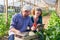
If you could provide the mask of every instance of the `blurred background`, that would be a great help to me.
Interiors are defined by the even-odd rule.
[[[19,13],[21,11],[21,9],[24,5],[31,5],[34,9],[35,7],[40,7],[42,10],[43,13],[42,15],[43,16],[43,24],[45,24],[44,28],[45,28],[44,35],[46,36],[44,38],[45,38],[45,40],[60,40],[60,30],[59,29],[60,29],[60,0],[0,0],[0,40],[5,40],[6,39],[7,40],[8,37],[8,31],[10,26],[10,23],[13,14],[14,15],[15,13]],[[33,15],[31,14],[31,15]],[[4,38],[6,38],[4,39]],[[57,36],[58,36],[58,37]],[[56,38],[57,37],[57,38]]]

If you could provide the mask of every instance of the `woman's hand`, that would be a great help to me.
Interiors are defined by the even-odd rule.
[[[36,27],[32,26],[31,30],[33,31],[36,30]]]

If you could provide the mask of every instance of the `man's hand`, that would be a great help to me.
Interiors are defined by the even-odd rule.
[[[18,35],[21,33],[20,31],[16,30],[15,34]]]
[[[15,29],[16,28],[11,28],[10,31],[13,32],[18,35],[18,34],[22,33],[20,31]]]

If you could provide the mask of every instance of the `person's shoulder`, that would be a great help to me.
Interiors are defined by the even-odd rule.
[[[28,16],[29,21],[30,20],[33,20],[33,16]]]
[[[39,16],[39,18],[42,18],[42,16]]]
[[[12,17],[13,18],[19,18],[20,16],[20,14],[19,13],[15,13]]]
[[[34,16],[30,16],[31,20],[33,17]]]
[[[30,20],[32,18],[30,16],[26,16],[28,17],[26,18]]]
[[[12,16],[15,17],[19,17],[20,15],[20,13],[16,13]]]
[[[33,18],[33,16],[28,16],[29,18]]]
[[[39,20],[42,20],[42,16],[41,17],[40,15]]]

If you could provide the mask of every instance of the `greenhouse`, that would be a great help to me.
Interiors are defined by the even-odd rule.
[[[0,40],[60,40],[60,0],[0,0]]]

